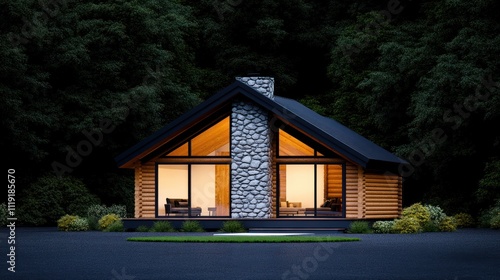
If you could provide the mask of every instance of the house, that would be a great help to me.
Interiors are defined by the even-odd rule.
[[[366,219],[390,219],[399,217],[402,207],[402,177],[397,174],[408,163],[334,120],[320,115],[296,101],[274,95],[274,79],[269,77],[237,77],[233,83],[155,133],[116,157],[118,167],[133,169],[135,173],[135,219],[151,220],[166,219],[179,219],[218,220],[237,219],[245,221],[310,221],[317,219],[324,221]]]

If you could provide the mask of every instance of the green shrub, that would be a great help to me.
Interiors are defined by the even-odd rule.
[[[127,213],[126,206],[124,205],[118,205],[114,204],[108,207],[107,208],[107,213],[105,214],[115,214],[121,218],[125,218],[127,217]]]
[[[80,217],[78,217],[72,221],[69,225],[68,230],[71,231],[85,231],[89,230],[89,227],[87,219]]]
[[[1,203],[3,204],[0,204],[0,226],[5,226],[7,225],[8,211],[7,205],[5,203]]]
[[[175,232],[175,228],[172,226],[170,222],[166,221],[157,221],[156,223],[155,221],[150,231],[153,232]]]
[[[18,209],[19,216],[18,218],[23,224],[39,226],[44,225],[55,225],[60,217],[66,214],[85,216],[87,208],[93,204],[99,203],[99,199],[94,195],[90,193],[84,183],[80,180],[70,176],[61,176],[49,175],[39,179],[28,187],[22,194],[23,200]]]
[[[480,218],[480,223],[481,227],[494,228],[499,228],[498,223],[498,222],[500,215],[500,200],[498,200],[491,208],[487,210],[482,212]]]
[[[98,221],[99,227],[102,230],[104,230],[114,222],[120,220],[120,218],[115,214],[108,214],[104,216]]]
[[[350,233],[361,233],[359,234],[367,233],[371,233],[371,230],[368,222],[366,221],[355,221],[350,223],[348,231]]]
[[[246,230],[242,223],[239,221],[233,220],[229,220],[231,221],[226,221],[224,222],[220,231],[228,233],[239,233],[246,232]]]
[[[372,227],[375,233],[392,233],[393,231],[393,227],[395,223],[395,221],[377,221],[373,223]]]
[[[148,232],[149,230],[149,228],[147,226],[143,225],[139,226],[134,230],[137,232]]]
[[[500,213],[498,214],[492,218],[491,217],[490,223],[490,227],[494,229],[500,229]]]
[[[104,229],[104,231],[109,232],[123,232],[124,230],[124,226],[122,221],[121,220],[117,220],[113,222],[110,225]],[[111,215],[113,215],[112,213]]]
[[[416,203],[412,205],[403,209],[402,214],[402,218],[410,217],[414,218],[419,224],[421,228],[422,227],[428,222],[431,220],[431,215],[428,209],[420,203]]]
[[[474,227],[475,225],[475,221],[471,214],[464,213],[458,213],[452,217],[455,221],[456,226],[460,228],[467,228]]]
[[[445,217],[440,223],[439,226],[439,230],[445,232],[451,232],[456,230],[456,225],[453,218],[449,217]]]
[[[437,223],[433,221],[429,221],[422,226],[422,231],[425,232],[438,232],[440,231],[439,224],[441,223]]]
[[[108,207],[104,205],[96,204],[87,207],[87,217],[90,230],[97,230],[101,229],[98,222],[103,216],[110,214],[114,214],[121,218],[126,218],[126,207],[123,205],[112,205]]]
[[[412,216],[406,216],[400,219],[396,219],[394,224],[393,229],[395,233],[417,233],[422,231],[422,228],[418,219]]]
[[[201,225],[198,221],[194,221],[188,220],[189,221],[184,221],[181,227],[183,232],[203,232],[205,231]]]
[[[57,222],[57,224],[58,230],[65,231],[69,231],[70,227],[70,225],[80,217],[73,215],[63,215]]]
[[[89,226],[89,230],[100,230],[99,227],[99,222],[98,224],[99,219],[94,217],[87,217],[87,219]]]
[[[442,220],[447,216],[443,210],[438,206],[428,205],[424,205],[424,206],[428,211],[430,215],[430,221],[437,225],[439,225]]]

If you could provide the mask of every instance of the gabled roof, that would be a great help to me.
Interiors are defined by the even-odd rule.
[[[279,118],[307,134],[351,161],[360,165],[365,168],[397,170],[398,166],[408,164],[407,162],[379,146],[338,122],[332,119],[322,116],[298,102],[290,99],[277,96],[272,99],[268,98],[240,81],[236,81],[231,84],[177,119],[130,148],[115,158],[119,167],[133,167],[134,162],[141,159],[164,144],[166,139],[170,139],[194,123],[222,106],[238,96],[246,97],[260,106],[270,111]]]

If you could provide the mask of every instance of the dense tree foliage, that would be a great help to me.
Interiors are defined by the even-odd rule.
[[[407,205],[421,200],[440,205],[448,212],[468,211],[474,214],[500,198],[500,63],[500,24],[497,18],[500,4],[493,0],[362,1],[262,0],[255,1],[229,0],[108,0],[0,0],[0,95],[1,145],[15,155],[7,161],[17,170],[19,203],[29,200],[49,173],[81,181],[88,190],[106,204],[126,204],[130,213],[133,206],[133,174],[125,170],[118,170],[113,160],[115,156],[231,82],[235,76],[257,73],[276,77],[276,95],[298,99],[320,113],[336,119],[410,162],[412,168],[401,170],[405,178],[403,202]]]

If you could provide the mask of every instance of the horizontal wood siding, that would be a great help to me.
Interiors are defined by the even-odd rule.
[[[402,202],[401,199],[401,179],[399,176],[390,174],[373,174],[369,173],[365,175],[366,192],[365,190],[365,218],[397,218],[400,214]]]
[[[326,184],[325,188],[326,194],[325,198],[341,198],[342,196],[342,165],[325,165],[326,169],[325,175],[326,179],[326,181],[325,179]]]
[[[142,165],[142,173],[141,182],[142,196],[141,203],[142,201],[141,207],[142,205],[141,217],[150,218],[155,218],[155,201],[156,197],[155,190],[155,162],[149,162]]]
[[[358,190],[359,192],[358,177],[358,167],[353,164],[348,162],[346,165],[346,198],[345,196],[346,202],[346,218],[358,218],[359,212],[358,205],[359,201]]]
[[[134,190],[135,197],[134,202],[134,218],[138,218],[142,217],[142,183],[141,185],[142,179],[142,171],[140,163],[139,163],[135,165]]]

